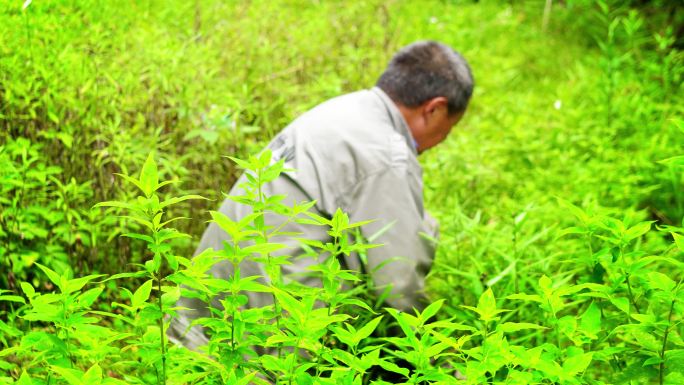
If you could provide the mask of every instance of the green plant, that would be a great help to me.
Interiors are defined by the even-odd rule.
[[[458,375],[467,378],[458,383],[681,384],[682,380],[682,209],[681,136],[683,55],[681,48],[682,10],[665,1],[570,0],[541,6],[534,2],[392,2],[369,0],[346,5],[280,0],[265,2],[145,2],[122,7],[110,1],[2,2],[0,14],[0,272],[0,311],[0,383],[43,384],[124,382],[138,384],[247,383],[453,383]],[[355,226],[340,211],[329,218],[306,215],[306,203],[287,209],[277,197],[263,197],[255,190],[241,200],[266,214],[228,222],[216,212],[211,218],[234,233],[235,242],[188,260],[193,239],[186,237],[160,241],[172,227],[196,237],[205,226],[201,220],[171,222],[155,231],[154,199],[113,173],[131,174],[156,149],[159,180],[184,179],[187,190],[155,190],[159,203],[186,194],[214,198],[237,178],[241,167],[217,159],[226,152],[240,159],[258,150],[272,135],[314,104],[342,93],[369,87],[391,54],[403,44],[430,37],[457,47],[471,63],[477,82],[476,93],[465,119],[443,145],[423,155],[426,207],[440,220],[442,236],[427,295],[446,300],[420,313],[385,311],[369,277],[348,272],[331,256],[364,252]],[[180,309],[175,300],[180,291],[214,304],[208,316],[195,322],[211,337],[205,351],[191,351],[165,343],[163,330]],[[303,246],[306,256],[280,257],[278,230],[267,218],[316,223],[332,233],[330,243],[288,239]],[[297,257],[310,258],[312,289],[289,281],[280,268]],[[164,218],[195,217],[214,203],[198,199],[162,208]],[[243,160],[255,179],[268,180],[277,167],[259,156]],[[77,291],[62,291],[36,263],[54,273],[60,284],[103,273]],[[268,265],[269,279],[248,276],[241,266],[258,260]],[[205,274],[214,263],[235,264],[232,275],[218,278]],[[130,205],[120,217],[116,208],[90,210],[93,201],[115,201]],[[262,291],[274,305],[250,308],[255,291]],[[100,290],[95,302],[85,301]]]
[[[61,245],[53,236],[52,225],[60,220],[57,210],[51,206],[49,197],[51,177],[61,172],[60,167],[47,165],[41,154],[41,146],[23,138],[7,142],[0,147],[0,197],[0,238],[2,245],[0,249],[1,265],[8,272],[0,277],[0,286],[12,289],[18,288],[18,281],[29,279],[30,274],[29,269],[36,261],[40,261],[60,270],[64,270],[70,264]]]

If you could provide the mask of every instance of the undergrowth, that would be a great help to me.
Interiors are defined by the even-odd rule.
[[[20,291],[2,290],[0,300],[10,305],[2,323],[1,382],[23,384],[147,383],[161,384],[270,384],[365,384],[404,383],[408,384],[485,383],[518,384],[586,384],[643,382],[679,384],[684,378],[684,342],[681,337],[684,294],[681,275],[658,272],[658,265],[680,272],[683,264],[677,258],[684,250],[684,227],[666,226],[653,231],[650,220],[629,226],[614,217],[587,212],[567,202],[560,202],[577,221],[558,235],[584,238],[588,249],[584,260],[576,262],[577,269],[591,272],[586,282],[572,284],[570,277],[556,282],[544,275],[527,291],[496,298],[493,288],[485,289],[475,306],[458,305],[448,309],[443,298],[414,313],[373,307],[362,294],[368,277],[342,269],[338,257],[377,246],[347,241],[362,223],[349,223],[347,215],[338,210],[330,220],[308,212],[313,202],[283,207],[283,197],[264,197],[259,186],[278,177],[283,168],[283,161],[272,163],[270,151],[246,160],[234,159],[250,176],[244,186],[244,195],[230,198],[252,207],[253,213],[237,222],[216,211],[211,217],[230,237],[222,250],[208,249],[190,260],[175,253],[172,240],[186,235],[171,227],[178,218],[167,217],[168,207],[201,196],[187,195],[160,200],[158,191],[176,180],[162,181],[151,153],[137,177],[120,175],[140,191],[132,201],[107,201],[95,206],[114,208],[146,230],[123,235],[144,241],[147,250],[138,271],[107,276],[98,273],[77,278],[36,263],[56,290],[39,293],[31,282],[19,281]],[[284,246],[268,240],[279,232],[264,221],[266,213],[284,215],[290,220],[329,228],[332,242],[318,245],[310,271],[321,282],[319,287],[306,287],[284,279],[279,267],[288,260],[270,255]],[[211,315],[193,321],[192,327],[202,327],[209,341],[195,352],[169,342],[166,331],[181,295],[205,299]],[[668,233],[676,242],[655,255],[640,251],[640,239],[652,231]],[[239,265],[248,258],[265,264],[267,277],[243,275]],[[120,302],[100,303],[106,282],[120,284]],[[245,294],[252,292],[271,293],[272,305],[252,308]],[[208,273],[215,263],[230,261],[234,274],[216,278]],[[132,291],[126,289],[135,277],[145,281]],[[212,299],[222,298],[218,307]]]
[[[395,2],[369,0],[347,3],[298,1],[238,2],[139,1],[123,7],[115,1],[81,0],[8,2],[0,4],[0,377],[0,383],[303,383],[456,383],[681,384],[684,365],[681,298],[684,192],[682,9],[664,1],[469,2],[453,1]],[[466,116],[445,143],[423,156],[426,206],[441,223],[441,238],[427,293],[434,303],[419,313],[396,312],[367,294],[371,279],[341,268],[330,256],[362,250],[370,245],[352,242],[361,224],[350,224],[342,211],[330,219],[308,215],[306,203],[289,208],[256,192],[236,199],[254,206],[255,215],[235,223],[215,212],[209,214],[236,242],[189,259],[194,239],[204,229],[203,216],[243,170],[273,177],[281,167],[253,154],[295,116],[325,99],[372,85],[393,51],[417,39],[436,39],[456,47],[471,63],[478,86]],[[331,228],[331,243],[310,245],[320,288],[298,287],[281,276],[274,232],[261,219],[264,212]],[[165,332],[183,295],[223,301],[194,326],[205,329],[209,343],[199,352],[169,344]],[[245,258],[268,264],[268,277],[233,276],[216,279],[205,274],[214,263],[231,263],[236,273]],[[270,294],[273,305],[256,309],[244,301],[253,290]],[[243,159],[235,163],[219,161],[222,153]]]

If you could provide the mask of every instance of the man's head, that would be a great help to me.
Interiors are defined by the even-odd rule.
[[[469,66],[463,57],[447,45],[432,41],[423,41],[414,43],[401,49],[392,59],[376,85],[386,93],[397,105],[408,124],[412,134],[418,145],[418,152],[423,152],[444,140],[454,125],[459,121],[464,114],[473,90],[474,82]]]

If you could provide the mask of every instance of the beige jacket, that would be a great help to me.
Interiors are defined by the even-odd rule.
[[[422,170],[418,162],[416,149],[408,125],[392,100],[379,87],[337,97],[317,106],[299,117],[281,132],[269,145],[276,161],[284,157],[286,168],[297,170],[286,174],[264,187],[266,195],[287,194],[286,203],[316,200],[313,212],[330,218],[338,207],[349,214],[351,223],[372,219],[377,220],[362,227],[363,236],[370,236],[390,223],[395,223],[374,242],[385,245],[368,250],[368,272],[388,258],[401,257],[398,261],[391,262],[375,273],[373,280],[379,291],[387,285],[392,285],[392,295],[387,301],[390,306],[403,310],[424,307],[424,279],[430,268],[434,257],[435,245],[428,239],[437,237],[437,223],[429,217],[423,207]],[[178,305],[198,310],[181,312],[180,317],[172,322],[168,335],[192,349],[206,342],[203,333],[196,329],[184,334],[191,319],[208,314],[200,301],[183,298]],[[203,235],[197,253],[208,248],[223,249],[222,243],[229,236],[212,222]],[[324,227],[295,224],[289,224],[282,230],[302,233],[301,237],[326,242],[330,239]],[[250,208],[226,199],[219,211],[236,220],[251,212]],[[304,273],[311,259],[293,259],[293,265],[283,265],[283,274]],[[242,276],[265,275],[263,266],[245,261],[241,266]],[[251,293],[248,307],[269,305],[273,302],[269,294]],[[287,254],[298,255],[301,250],[295,240],[275,238],[271,241],[288,244]],[[212,272],[217,277],[229,277],[232,270],[230,264],[216,265]],[[345,258],[349,269],[362,269],[357,256]],[[239,195],[240,179],[229,193]],[[268,217],[269,225],[278,225],[278,218]],[[307,282],[307,278],[296,278],[307,284],[321,286],[318,282]]]

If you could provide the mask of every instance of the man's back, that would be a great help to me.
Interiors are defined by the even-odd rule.
[[[273,151],[273,162],[284,159],[286,168],[294,170],[284,173],[276,180],[265,185],[263,189],[266,196],[286,194],[285,204],[306,201],[316,201],[313,211],[317,214],[329,218],[339,208],[348,213],[352,222],[376,220],[362,228],[362,233],[367,237],[389,224],[394,223],[376,242],[388,241],[385,246],[369,250],[367,267],[370,271],[388,258],[403,258],[384,267],[373,276],[375,284],[381,289],[387,285],[393,285],[393,296],[388,301],[390,305],[402,309],[421,306],[423,280],[430,267],[435,247],[428,239],[419,236],[422,231],[432,238],[436,237],[436,227],[423,210],[421,169],[416,158],[416,152],[409,129],[399,111],[386,94],[377,88],[336,97],[315,107],[295,120],[272,140],[268,147]],[[199,333],[190,333],[187,339],[181,337],[192,318],[207,315],[205,303],[192,299],[182,299],[179,305],[198,310],[182,312],[179,320],[171,325],[173,335],[190,347],[198,345],[203,336]],[[207,249],[221,250],[230,237],[215,223],[211,223],[204,234],[195,254]],[[282,232],[301,233],[299,237],[326,242],[330,239],[326,228],[289,222],[282,228]],[[310,259],[298,259],[291,264],[282,266],[283,274],[311,286],[320,286],[319,282],[305,276],[308,267],[314,262]],[[226,199],[219,210],[233,220],[239,220],[252,212],[252,208]],[[303,252],[299,244],[293,237],[278,237],[271,240],[289,246],[278,253],[296,256]],[[245,260],[240,267],[242,276],[266,276],[265,267],[253,261]],[[272,304],[272,296],[261,293],[249,293],[249,307],[258,307]],[[232,273],[232,265],[226,262],[217,264],[210,272],[217,278],[228,278]],[[266,219],[269,226],[279,227],[286,218],[270,214]],[[362,270],[357,256],[346,257],[345,263],[351,269]],[[228,195],[241,195],[243,175]]]
[[[413,173],[416,178],[413,182],[419,195],[421,171],[417,161],[408,127],[396,108],[382,91],[376,88],[357,92],[332,99],[312,109],[294,121],[269,144],[276,161],[284,157],[286,167],[297,170],[288,174],[287,182],[297,186],[313,200],[317,201],[316,208],[324,215],[330,216],[338,207],[353,214],[349,209],[355,205],[351,200],[354,189],[369,179],[394,168]],[[281,185],[268,186],[275,192],[281,192]],[[402,186],[411,181],[402,181]]]
[[[367,262],[363,267],[356,256],[347,256],[344,261],[347,268],[371,273],[375,289],[391,286],[391,295],[386,301],[388,305],[403,310],[424,305],[424,279],[432,263],[437,224],[423,211],[422,174],[416,156],[444,140],[454,125],[462,118],[473,90],[473,79],[465,59],[448,46],[437,42],[426,41],[412,44],[399,51],[392,59],[372,90],[361,91],[332,99],[314,108],[294,121],[269,144],[274,161],[283,160],[286,168],[294,169],[263,186],[264,195],[287,195],[286,203],[316,201],[313,212],[328,218],[339,208],[348,213],[351,222],[377,220],[363,226],[361,230],[366,237],[384,230],[374,242],[386,245],[368,250]],[[207,314],[206,304],[200,301],[183,298],[178,305],[197,310],[184,312],[171,326],[170,335],[193,349],[205,340],[202,332],[194,329],[186,336],[182,336],[190,319]],[[327,229],[286,220],[275,215],[266,215],[266,224],[290,233],[301,233],[300,238],[329,242]],[[283,273],[307,285],[318,286],[317,280],[304,274],[314,260],[291,258],[292,265],[282,265]],[[197,252],[210,248],[221,251],[229,237],[217,224],[211,223],[203,236]],[[227,199],[219,210],[235,221],[252,214],[252,208]],[[254,276],[267,277],[264,265],[247,259],[240,266],[241,277]],[[294,237],[280,237],[268,240],[288,245],[279,252],[292,256],[300,255],[302,247]],[[248,307],[260,307],[272,304],[271,296],[250,292]],[[212,268],[211,272],[216,278],[228,279],[232,274],[231,263],[222,263]],[[243,176],[229,194],[241,195]],[[213,299],[213,306],[219,308],[218,299]]]

